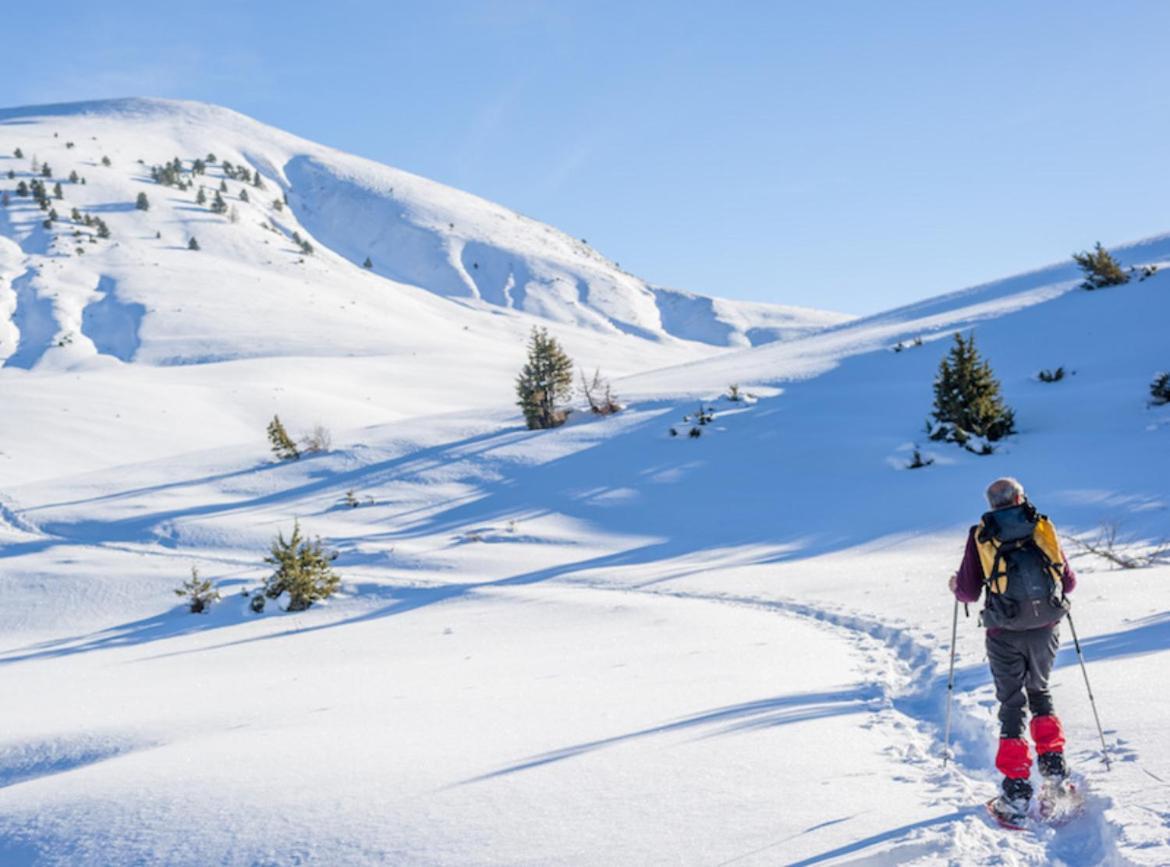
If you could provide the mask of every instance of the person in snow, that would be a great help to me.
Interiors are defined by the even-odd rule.
[[[969,532],[961,567],[951,578],[948,586],[961,603],[975,603],[986,590],[980,621],[986,629],[986,651],[999,702],[1000,738],[995,767],[1004,775],[1001,794],[990,806],[1002,818],[1012,822],[1022,821],[1033,793],[1030,781],[1032,759],[1025,736],[1026,709],[1031,711],[1030,733],[1036,749],[1038,769],[1045,782],[1059,792],[1068,774],[1064,753],[1065,740],[1060,720],[1055,714],[1048,681],[1060,643],[1059,623],[1068,609],[1067,595],[1074,589],[1077,580],[1058,542],[1053,524],[1026,499],[1023,487],[1015,478],[1001,478],[992,483],[985,492],[991,510]]]

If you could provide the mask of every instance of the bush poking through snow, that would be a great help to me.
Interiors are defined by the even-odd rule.
[[[318,424],[311,430],[301,437],[301,450],[305,453],[317,453],[328,452],[331,448],[332,441],[331,437],[331,433],[324,425]]]
[[[174,590],[175,594],[187,600],[190,612],[195,614],[206,613],[212,604],[220,600],[220,592],[215,588],[211,579],[201,578],[196,567],[192,565],[191,572],[191,577],[184,582],[181,587]]]
[[[999,383],[995,378],[989,364],[981,358],[975,346],[973,335],[965,340],[961,334],[955,334],[955,344],[948,355],[942,359],[934,384],[933,425],[928,425],[931,440],[954,442],[977,454],[992,454],[992,443],[1015,432],[1014,414],[1003,401]]]
[[[353,489],[348,489],[343,498],[343,504],[351,508],[359,507],[360,503]]]
[[[1085,279],[1081,286],[1087,290],[1094,290],[1110,286],[1126,284],[1131,277],[1098,241],[1093,251],[1086,251],[1073,254],[1073,259],[1085,275]]]
[[[1170,403],[1170,372],[1161,372],[1156,375],[1150,386],[1151,404],[1157,406],[1165,405]]]
[[[611,385],[608,381],[601,377],[599,369],[596,369],[591,381],[587,378],[583,368],[580,372],[582,392],[586,399],[593,414],[606,416],[620,412],[623,408],[617,401],[613,394]]]
[[[1095,538],[1069,535],[1065,537],[1084,552],[1100,558],[1122,569],[1136,569],[1145,568],[1163,563],[1170,559],[1170,541],[1164,540],[1151,546],[1143,546],[1119,538],[1120,525],[1116,522],[1104,522],[1099,527]]]
[[[572,391],[573,362],[564,351],[557,340],[549,335],[547,329],[534,326],[530,334],[528,345],[528,360],[516,380],[516,390],[518,401],[529,429],[546,429],[556,427],[564,423],[569,410],[560,409],[559,405],[570,398]]]
[[[913,452],[911,461],[906,465],[908,469],[922,468],[931,465],[935,462],[933,457],[924,457],[919,449],[916,445]]]
[[[301,453],[276,414],[267,427],[267,434],[272,452],[281,460],[298,460]]]
[[[136,199],[136,209],[144,211],[148,211],[150,206],[147,196],[144,192],[139,192]]]
[[[337,557],[337,553],[327,551],[319,538],[309,541],[302,536],[299,526],[299,522],[295,522],[291,537],[286,540],[281,531],[272,543],[270,555],[264,560],[275,567],[274,571],[265,581],[263,595],[273,600],[288,593],[288,611],[300,611],[309,608],[315,602],[327,598],[339,589],[340,579],[330,565]]]
[[[1040,382],[1049,383],[1053,383],[1062,380],[1065,376],[1065,371],[1062,365],[1053,370],[1043,369],[1038,374],[1038,378]]]
[[[740,391],[740,386],[737,384],[730,384],[728,390],[727,399],[732,402],[738,402],[742,400],[743,396]]]

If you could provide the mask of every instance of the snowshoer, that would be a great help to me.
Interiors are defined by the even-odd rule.
[[[1026,499],[1022,485],[1013,478],[1000,478],[987,487],[986,496],[991,509],[969,532],[962,564],[948,586],[961,603],[975,603],[986,590],[980,622],[986,629],[986,651],[999,702],[1000,738],[995,767],[1004,775],[1001,795],[988,805],[1003,823],[1016,826],[1024,821],[1033,792],[1030,780],[1032,760],[1025,734],[1026,708],[1031,711],[1030,732],[1037,754],[1037,766],[1049,792],[1064,793],[1068,771],[1064,755],[1065,740],[1061,723],[1054,711],[1048,681],[1060,643],[1059,623],[1068,609],[1066,595],[1074,589],[1077,579],[1060,547],[1053,524]]]

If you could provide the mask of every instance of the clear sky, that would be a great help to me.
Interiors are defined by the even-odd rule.
[[[810,0],[806,2],[609,2],[593,0],[466,2],[245,2],[5,2],[0,106],[138,94],[214,101],[309,138],[466,189],[571,232],[651,282],[708,293],[865,313],[1059,260],[1099,239],[1111,245],[1170,230],[1170,65],[1165,58],[1170,2],[1064,0],[949,2]]]

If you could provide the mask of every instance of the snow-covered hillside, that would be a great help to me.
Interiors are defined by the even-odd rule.
[[[757,344],[802,333],[849,317],[824,312],[720,300],[657,289],[621,269],[580,240],[500,206],[408,173],[317,145],[214,105],[166,100],[126,99],[0,110],[6,166],[20,178],[32,175],[31,160],[49,164],[59,181],[75,170],[85,179],[85,188],[65,182],[66,195],[57,209],[63,219],[52,234],[37,230],[42,213],[17,208],[7,234],[15,234],[28,252],[71,254],[73,225],[67,218],[70,207],[107,218],[115,237],[89,254],[114,245],[123,251],[116,258],[162,259],[138,264],[166,269],[177,261],[165,252],[184,248],[190,236],[199,237],[207,257],[230,278],[237,277],[255,296],[267,297],[267,282],[287,280],[318,284],[356,281],[354,270],[368,262],[371,273],[452,298],[471,300],[609,334],[628,333],[659,341],[674,337],[721,346]],[[145,360],[191,361],[239,351],[229,344],[151,346],[148,339]],[[191,187],[153,186],[148,169],[176,159]],[[238,216],[238,226],[209,213],[211,196],[226,176],[225,198]],[[301,258],[291,236],[294,231],[328,254],[289,269]],[[139,191],[154,197],[152,213],[133,214],[133,204]],[[149,305],[154,318],[171,318],[157,305]],[[207,164],[204,172],[191,174],[196,158]],[[271,351],[264,341],[251,352],[264,355]],[[201,187],[209,199],[200,206],[195,200]],[[397,287],[368,280],[384,293]],[[194,256],[178,257],[184,271]],[[25,159],[10,159],[19,146]]]
[[[1150,378],[1169,367],[1170,271],[1093,293],[1079,290],[1076,269],[1062,264],[754,349],[716,353],[695,344],[557,326],[572,351],[615,372],[627,411],[541,433],[524,430],[507,390],[531,316],[501,309],[496,317],[418,289],[360,272],[342,295],[371,327],[355,331],[317,277],[272,284],[321,312],[320,329],[252,301],[240,282],[221,287],[201,256],[245,226],[242,216],[152,286],[213,328],[151,332],[147,314],[130,365],[80,339],[0,372],[0,694],[11,698],[0,735],[0,864],[1170,864],[1170,722],[1159,694],[1170,664],[1170,609],[1161,594],[1170,566],[1122,572],[1075,546],[1110,522],[1139,549],[1170,535],[1170,406],[1147,405]],[[974,618],[959,620],[954,764],[940,764],[952,604],[945,587],[991,478],[1015,474],[1062,531],[1081,577],[1073,609],[1115,765],[1106,772],[1077,662],[1066,646],[1054,676],[1054,698],[1068,730],[1070,760],[1089,796],[1087,813],[1065,826],[1008,834],[988,822],[980,804],[994,793],[995,703]],[[932,377],[955,331],[971,332],[1001,381],[1020,431],[989,457],[926,441]],[[336,549],[344,593],[305,612],[250,613],[241,592],[258,586],[269,541],[295,521]],[[332,450],[291,463],[273,463],[259,431],[275,409],[305,427],[319,414],[335,428]],[[124,333],[140,296],[94,286],[88,318],[105,334]],[[196,565],[225,595],[207,616],[187,614],[171,593]],[[1125,266],[1170,264],[1170,235],[1116,250]],[[323,244],[306,262],[280,246],[291,272],[342,267]],[[84,333],[87,315],[64,287],[50,307]],[[249,342],[267,347],[250,358],[177,364]],[[22,293],[22,262],[36,236],[0,259]],[[322,336],[351,335],[355,357],[319,350]],[[715,411],[699,437],[687,436],[700,403]],[[410,310],[388,349],[377,336]],[[718,396],[734,383],[752,397],[737,403]],[[74,259],[60,261],[58,286],[69,287]],[[934,464],[907,470],[915,444]],[[1036,372],[1062,366],[1067,376],[1044,384]],[[25,323],[49,331],[32,304]],[[257,287],[274,277],[255,261]],[[302,210],[296,223],[322,240]]]

